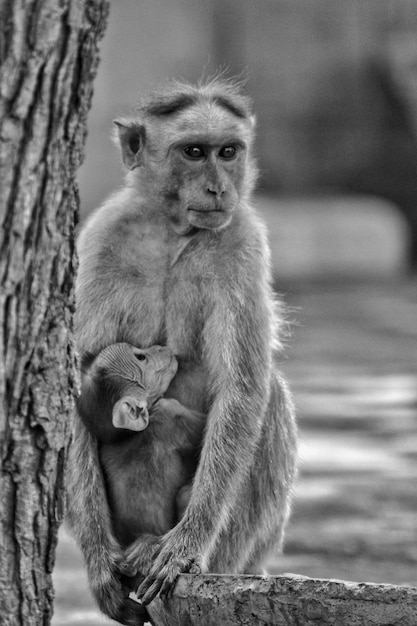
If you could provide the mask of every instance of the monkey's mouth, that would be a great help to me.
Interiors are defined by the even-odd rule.
[[[223,209],[216,208],[212,209],[204,209],[196,207],[189,207],[187,210],[188,220],[192,225],[198,228],[214,230],[223,227],[228,224],[231,218],[230,211]]]
[[[226,210],[217,208],[211,209],[207,209],[194,207],[190,207],[186,210],[190,211],[203,214],[215,213],[217,212],[222,213],[226,212],[224,211]]]

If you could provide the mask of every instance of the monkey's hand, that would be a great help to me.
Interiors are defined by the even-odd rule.
[[[165,595],[171,590],[179,574],[183,573],[202,574],[202,566],[203,558],[201,554],[191,548],[188,533],[184,533],[185,529],[180,529],[180,524],[165,535],[161,540],[161,549],[144,581],[140,585],[136,593],[143,605],[147,605],[155,598],[158,593]]]
[[[178,414],[182,414],[184,410],[184,406],[174,398],[160,398],[154,405],[154,409],[159,411],[168,417],[174,417]]]
[[[123,573],[129,576],[134,576],[138,573],[142,575],[142,579],[148,574],[155,559],[161,547],[161,538],[153,535],[140,535],[125,551],[120,566]]]

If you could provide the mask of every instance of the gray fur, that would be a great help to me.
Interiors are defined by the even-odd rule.
[[[282,318],[272,290],[268,246],[264,224],[250,203],[256,172],[252,154],[253,118],[240,118],[212,100],[221,93],[221,85],[214,82],[191,90],[198,102],[163,117],[146,116],[141,109],[135,121],[124,120],[125,127],[146,125],[146,138],[138,167],[128,173],[125,188],[111,196],[86,222],[78,242],[80,266],[77,284],[76,339],[81,358],[86,353],[96,354],[107,345],[123,341],[145,348],[155,344],[165,345],[178,357],[179,370],[166,394],[187,407],[207,414],[206,432],[189,504],[181,521],[161,539],[157,557],[147,579],[139,591],[147,603],[159,589],[166,590],[180,571],[258,572],[267,552],[282,545],[295,473],[296,435],[293,406],[286,384],[274,370],[274,351],[280,347]],[[104,611],[115,616],[125,606],[117,579],[117,565],[107,502],[96,454],[96,444],[78,422],[73,445],[69,501],[73,527],[83,549],[92,589]],[[232,164],[212,160],[194,164],[184,162],[176,142],[203,135],[207,143],[217,145],[223,135],[238,137],[244,147]],[[205,183],[214,180],[226,190],[220,199],[206,196]],[[196,225],[189,221],[194,202],[201,208]],[[233,87],[229,84],[224,97],[233,98]],[[238,92],[236,107],[244,106]],[[222,210],[215,215],[211,212],[214,206]],[[167,92],[166,101],[172,100],[172,93]]]

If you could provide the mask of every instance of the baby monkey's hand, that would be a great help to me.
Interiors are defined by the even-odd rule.
[[[184,412],[184,408],[182,404],[173,398],[161,398],[153,405],[153,410],[157,410],[161,412],[168,417],[173,417]]]

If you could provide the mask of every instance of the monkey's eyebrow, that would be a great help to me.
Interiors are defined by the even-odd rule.
[[[228,98],[224,96],[214,96],[214,100],[217,104],[241,119],[245,119],[248,117],[248,113],[245,108],[240,106]]]
[[[154,104],[152,104],[147,107],[147,113],[154,116],[163,116],[170,115],[188,108],[197,103],[197,99],[193,96],[188,94],[181,94],[171,100],[164,102],[157,102]]]

